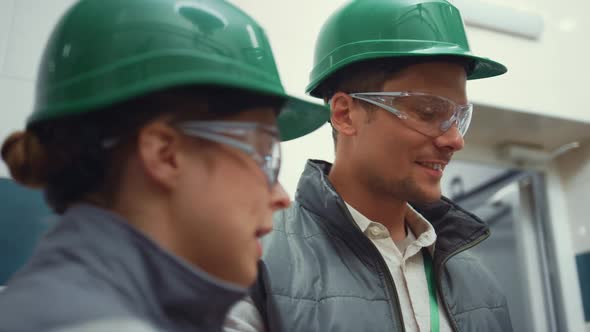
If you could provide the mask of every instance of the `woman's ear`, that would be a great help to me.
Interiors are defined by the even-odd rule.
[[[137,152],[140,163],[145,173],[149,178],[165,188],[172,189],[177,185],[180,175],[181,150],[182,146],[182,138],[181,134],[164,122],[155,121],[143,127],[139,132],[137,140]]]

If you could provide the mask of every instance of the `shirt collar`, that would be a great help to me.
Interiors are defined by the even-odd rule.
[[[415,210],[411,205],[407,204],[405,219],[407,224],[411,231],[410,233],[415,237],[415,243],[420,247],[428,248],[433,253],[436,240],[436,233],[433,227],[428,220]],[[390,237],[389,231],[387,229],[383,224],[372,221],[365,216],[345,201],[345,203],[355,223],[357,224],[361,231],[371,239],[381,239]],[[369,226],[373,226],[374,228],[379,230],[378,234],[372,234],[371,230],[369,230]]]

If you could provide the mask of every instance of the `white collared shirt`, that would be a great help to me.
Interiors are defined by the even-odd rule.
[[[383,224],[371,221],[347,203],[347,206],[354,221],[376,247],[384,259],[395,284],[405,326],[406,332],[430,332],[430,306],[427,280],[424,268],[422,249],[426,248],[433,256],[436,237],[435,231],[430,223],[408,204],[405,218],[408,236],[402,241],[393,241],[388,230]],[[443,332],[452,331],[449,322],[439,299],[439,330]]]
[[[422,248],[427,248],[433,255],[436,234],[432,225],[409,205],[405,217],[408,228],[408,236],[403,240],[395,243],[392,239],[387,228],[382,224],[371,221],[347,203],[348,208],[355,222],[363,232],[375,245],[385,261],[394,281],[397,292],[405,326],[406,332],[430,332],[430,308],[427,279],[424,270],[423,257],[421,253]],[[224,332],[261,332],[265,331],[261,316],[250,297],[246,297],[232,308],[226,320],[224,327]],[[445,312],[439,304],[439,332],[448,332],[452,331]]]

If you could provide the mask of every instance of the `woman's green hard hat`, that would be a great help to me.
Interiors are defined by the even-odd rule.
[[[282,140],[294,139],[315,130],[327,121],[330,112],[324,107],[286,95],[281,82],[269,42],[262,28],[249,16],[238,8],[223,0],[80,0],[61,19],[49,39],[39,69],[34,111],[27,122],[29,126],[44,121],[99,110],[111,105],[167,88],[190,85],[216,86],[240,89],[259,94],[284,98],[286,102],[278,118]]]

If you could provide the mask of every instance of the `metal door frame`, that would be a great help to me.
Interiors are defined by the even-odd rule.
[[[556,251],[552,244],[554,243],[551,228],[545,177],[541,172],[511,169],[470,190],[452,198],[455,202],[469,210],[472,207],[488,203],[494,195],[513,184],[518,184],[521,201],[524,205],[522,209],[528,208],[532,220],[535,241],[538,259],[541,281],[544,292],[543,296],[546,315],[547,327],[548,331],[567,331],[567,325],[561,293],[561,286],[556,261]]]

